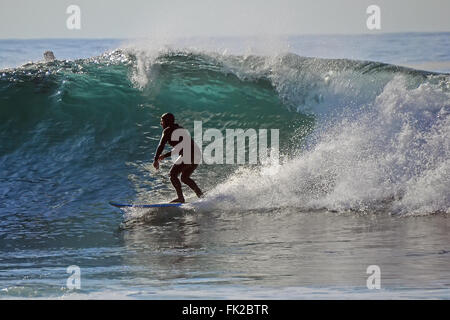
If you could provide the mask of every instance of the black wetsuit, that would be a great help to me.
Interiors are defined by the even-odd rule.
[[[177,193],[179,199],[184,199],[183,192],[182,194],[181,184],[177,176],[181,173],[181,181],[186,184],[195,192],[198,197],[202,196],[202,192],[195,182],[190,177],[194,170],[198,167],[198,163],[195,163],[194,158],[194,149],[195,143],[190,137],[191,143],[191,160],[189,163],[185,163],[182,160],[181,163],[175,163],[170,170],[169,175],[170,175],[170,179]],[[166,143],[173,147],[177,145],[182,142],[183,138],[181,137],[178,139],[173,139],[172,136],[173,132],[178,129],[186,130],[184,128],[175,123],[165,128],[164,130],[155,155],[154,160],[156,162],[161,154],[163,150]],[[166,158],[172,155],[172,151],[171,151],[164,154],[162,158]],[[181,157],[183,154],[183,149],[181,149],[179,153]]]

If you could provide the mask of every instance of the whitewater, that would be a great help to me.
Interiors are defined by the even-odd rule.
[[[275,298],[448,298],[449,275],[450,151],[450,75],[444,70],[425,70],[413,67],[428,65],[448,53],[449,34],[429,34],[431,44],[440,43],[429,53],[402,61],[386,47],[376,60],[372,49],[393,39],[391,34],[367,39],[342,36],[328,46],[338,45],[333,56],[318,53],[318,46],[309,38],[296,38],[287,45],[272,42],[262,50],[248,47],[242,39],[171,44],[141,42],[85,42],[86,56],[61,59],[47,63],[36,61],[18,66],[5,64],[0,73],[0,256],[0,298],[9,298]],[[280,162],[255,165],[200,165],[193,178],[207,191],[206,197],[185,209],[131,210],[121,211],[108,205],[111,200],[136,203],[161,202],[174,198],[168,175],[169,162],[163,163],[160,172],[149,170],[160,137],[159,116],[165,112],[173,112],[180,124],[192,131],[195,121],[203,121],[203,128],[275,128],[280,130]],[[367,266],[379,264],[382,274],[382,291],[367,290]],[[73,291],[66,287],[67,266],[78,265],[82,273],[82,289]],[[426,34],[398,34],[397,39],[408,40],[408,49],[422,47]],[[0,47],[11,50],[19,44],[0,40]],[[355,42],[361,52],[355,59]],[[109,50],[93,54],[101,46]]]

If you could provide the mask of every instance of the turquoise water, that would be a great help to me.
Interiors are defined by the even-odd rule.
[[[115,40],[90,40],[0,41],[0,151],[0,298],[286,298],[449,298],[449,278],[449,137],[450,84],[447,72],[449,33],[435,34],[403,34],[374,37],[294,37],[281,41],[278,47],[248,49],[256,42],[242,39],[191,39],[165,48],[152,43]],[[109,206],[108,201],[141,203],[167,201],[175,196],[168,178],[169,161],[158,172],[149,170],[161,132],[159,116],[166,111],[174,112],[180,124],[192,131],[194,121],[203,121],[203,128],[279,128],[281,165],[201,165],[193,176],[207,193],[206,198],[185,209],[121,210]],[[368,265],[378,265],[381,270],[381,290],[369,290],[366,286]],[[72,291],[67,288],[67,267],[73,265],[81,267],[81,289]],[[43,51],[53,48],[57,61],[49,63],[38,62]],[[403,66],[435,66],[424,71]],[[17,66],[28,59],[36,62]],[[73,46],[85,48],[76,53]]]

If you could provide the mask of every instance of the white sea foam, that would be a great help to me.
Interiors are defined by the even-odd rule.
[[[410,289],[406,290],[398,289],[392,289],[370,290],[364,287],[302,287],[298,286],[282,287],[266,287],[262,286],[248,287],[234,285],[234,286],[211,287],[207,285],[197,285],[197,286],[186,288],[168,288],[155,290],[149,289],[126,290],[114,289],[88,293],[67,293],[60,297],[51,299],[73,300],[88,299],[117,300],[142,299],[186,299],[190,300],[201,299],[297,299],[313,299],[330,300],[353,299],[366,299],[370,300],[387,299],[442,299],[448,296],[448,290],[444,289]]]
[[[450,175],[450,122],[449,118],[450,104],[450,96],[449,91],[425,82],[416,88],[409,89],[405,76],[396,76],[364,111],[353,117],[344,117],[322,129],[315,143],[311,149],[279,166],[273,166],[257,170],[251,169],[239,171],[225,183],[218,186],[210,193],[211,198],[226,198],[234,200],[225,202],[227,207],[252,209],[266,207],[296,206],[314,209],[323,208],[334,210],[356,210],[360,211],[387,210],[394,213],[415,213],[450,212]]]

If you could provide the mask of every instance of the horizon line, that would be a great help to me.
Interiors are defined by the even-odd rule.
[[[407,34],[441,34],[450,33],[450,31],[401,31],[389,32],[369,31],[371,32],[353,33],[309,33],[287,34],[266,34],[244,35],[195,35],[180,37],[161,37],[149,36],[127,37],[22,37],[10,37],[0,38],[0,41],[5,40],[139,40],[155,38],[156,39],[163,38],[180,40],[180,39],[203,38],[253,38],[264,37],[268,38],[281,37],[313,36],[375,36],[384,35]]]

